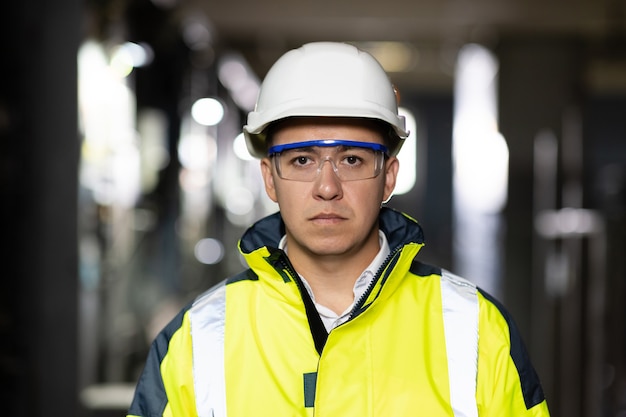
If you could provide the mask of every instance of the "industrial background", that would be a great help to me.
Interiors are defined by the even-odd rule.
[[[241,146],[241,129],[266,70],[285,51],[312,40],[348,41],[375,54],[401,93],[401,107],[413,125],[411,143],[401,153],[403,186],[389,204],[412,215],[424,226],[427,244],[421,259],[468,277],[498,297],[515,317],[541,379],[552,414],[557,417],[625,417],[626,408],[626,0],[112,0],[5,1],[0,9],[0,396],[3,417],[62,416],[124,416],[152,337],[180,308],[210,286],[244,267],[236,249],[237,239],[252,221],[277,209],[264,196],[256,163]]]

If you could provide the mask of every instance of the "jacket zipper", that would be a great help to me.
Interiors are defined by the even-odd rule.
[[[373,290],[376,284],[391,261],[401,250],[403,247],[402,245],[397,247],[391,252],[389,254],[380,266],[365,292],[360,296],[358,300],[353,307],[350,313],[348,321],[352,320],[355,316],[356,312],[361,309],[365,301]]]
[[[285,253],[283,251],[278,259],[278,263],[284,268],[282,273],[286,273],[289,274],[299,290],[305,309],[309,326],[315,347],[319,355],[321,356],[328,337],[328,333],[312,299],[299,276],[291,264]]]

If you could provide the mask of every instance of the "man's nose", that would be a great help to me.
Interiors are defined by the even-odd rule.
[[[342,184],[340,178],[337,176],[335,163],[329,158],[322,161],[318,171],[316,182],[315,192],[318,197],[326,200],[330,200],[342,197]]]

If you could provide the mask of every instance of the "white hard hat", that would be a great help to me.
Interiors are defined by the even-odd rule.
[[[396,91],[381,65],[369,54],[349,44],[330,42],[317,42],[307,44],[286,53],[273,65],[263,81],[254,111],[248,114],[247,124],[243,128],[247,146],[251,154],[260,158],[266,156],[265,132],[267,127],[272,123],[285,118],[297,116],[330,117],[355,117],[379,120],[389,125],[396,140],[390,150],[390,155],[396,155],[407,135],[404,117],[399,115]]]

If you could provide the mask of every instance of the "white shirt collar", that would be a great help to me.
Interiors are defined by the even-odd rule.
[[[353,291],[354,297],[354,301],[342,314],[338,315],[330,309],[316,302],[315,297],[310,286],[304,277],[300,275],[303,283],[316,307],[325,326],[327,331],[343,323],[348,320],[349,315],[355,304],[366,291],[373,280],[376,273],[391,251],[385,234],[379,229],[379,243],[380,249],[376,256],[355,282]],[[278,247],[287,253],[287,245],[286,236],[282,236]]]

